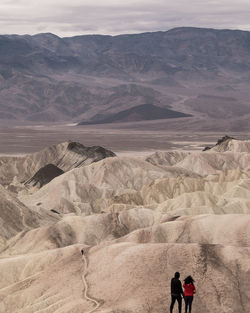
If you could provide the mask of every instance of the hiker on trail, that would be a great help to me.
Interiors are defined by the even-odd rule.
[[[178,305],[179,313],[181,313],[182,303],[183,290],[182,287],[180,279],[179,281],[180,275],[179,271],[178,273],[177,271],[174,276],[175,277],[171,279],[171,298],[170,313],[174,312],[173,311],[174,306],[176,299],[178,303]]]
[[[192,277],[191,276],[187,276],[189,277],[186,277],[183,284],[184,292],[185,309],[185,313],[187,313],[189,308],[189,313],[191,313],[193,299],[193,295],[197,292],[196,291],[194,284],[194,281]]]

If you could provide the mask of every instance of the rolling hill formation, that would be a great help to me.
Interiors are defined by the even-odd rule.
[[[250,165],[250,141],[225,137],[205,151],[195,152],[180,151],[156,152],[143,158],[120,157],[102,147],[88,147],[76,142],[67,142],[52,146],[34,154],[17,157],[0,156],[0,274],[0,312],[11,313],[80,313],[84,312],[121,313],[161,313],[169,311],[170,299],[170,281],[176,271],[181,272],[181,281],[188,275],[194,276],[197,293],[194,298],[193,312],[246,313],[250,311]]]

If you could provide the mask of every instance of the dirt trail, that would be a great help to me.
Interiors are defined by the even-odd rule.
[[[100,307],[102,303],[93,298],[89,297],[88,294],[88,284],[86,280],[87,271],[88,267],[88,262],[86,254],[85,256],[83,249],[82,252],[82,259],[84,267],[84,271],[82,276],[82,280],[84,285],[84,298],[88,301],[92,302],[95,306],[94,308],[89,311],[85,312],[87,313],[91,313],[95,311]]]

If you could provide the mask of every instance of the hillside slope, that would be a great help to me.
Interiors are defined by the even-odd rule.
[[[35,154],[14,159],[10,157],[0,157],[2,176],[7,175],[0,187],[0,222],[2,226],[0,232],[0,311],[7,313],[19,312],[26,313],[43,312],[80,313],[84,312],[122,313],[163,313],[170,308],[170,281],[176,271],[181,272],[181,281],[190,274],[195,278],[196,292],[192,312],[198,313],[202,310],[207,313],[217,312],[219,307],[221,313],[247,313],[250,309],[249,293],[250,251],[250,141],[225,137],[207,151],[191,153],[179,151],[157,152],[145,158],[125,157],[114,156],[110,151],[102,149],[102,159],[98,154],[86,159],[86,147],[76,143],[63,143],[43,150]],[[53,164],[53,159],[64,168],[62,173],[43,185],[26,187],[22,172],[36,161],[41,167],[32,178],[30,184],[44,181],[44,161]],[[10,179],[6,167],[16,176]],[[52,174],[58,169],[53,165]],[[83,156],[87,162],[82,164]]]
[[[138,121],[138,114],[127,114],[128,110],[136,110],[146,104],[154,108],[152,115],[158,118],[158,108],[177,112],[173,114],[165,115],[165,120],[183,115],[190,128],[202,129],[206,120],[209,129],[214,130],[213,120],[223,128],[242,130],[249,124],[249,79],[250,63],[249,52],[250,32],[242,31],[190,28],[175,28],[165,32],[156,32],[130,35],[110,36],[93,35],[68,38],[61,38],[51,34],[40,34],[32,36],[22,36],[12,35],[0,36],[0,118],[2,123],[14,124],[22,122],[30,123],[79,122],[89,123]],[[148,116],[140,115],[140,120],[148,120]],[[177,127],[172,124],[172,130]]]

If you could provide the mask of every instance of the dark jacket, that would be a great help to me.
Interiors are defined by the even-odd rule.
[[[180,295],[182,294],[183,296],[183,291],[181,281],[177,278],[172,278],[171,283],[171,295]]]

